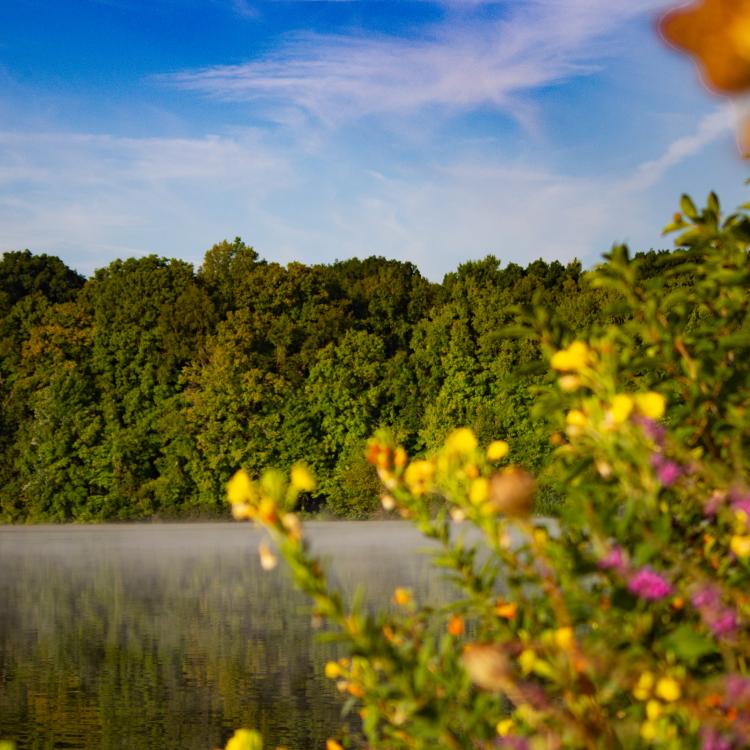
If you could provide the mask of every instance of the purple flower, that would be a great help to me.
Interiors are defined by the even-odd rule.
[[[725,699],[727,704],[736,707],[741,707],[750,706],[750,678],[740,675],[734,674],[726,677],[725,684]]]
[[[715,586],[708,584],[696,590],[691,599],[693,606],[697,609],[702,609],[706,608],[715,609],[720,605],[721,597],[719,589]]]
[[[645,567],[633,574],[628,583],[628,589],[634,594],[642,598],[653,601],[658,600],[667,596],[672,592],[672,587],[662,576],[651,569],[652,568]]]
[[[672,485],[682,474],[682,468],[676,463],[672,461],[666,460],[658,467],[656,472],[658,480],[663,486],[668,487]]]
[[[620,546],[614,545],[603,557],[598,560],[597,565],[601,570],[614,570],[622,575],[627,571],[627,564],[624,552]]]
[[[499,742],[499,747],[506,748],[513,750],[528,750],[529,747],[528,742],[525,738],[512,735],[501,738]]]
[[[707,729],[701,729],[701,735],[702,739],[701,750],[731,750],[731,741],[719,734],[712,728]]]
[[[724,608],[713,618],[708,620],[707,624],[713,633],[717,638],[734,636],[738,628],[738,621],[735,612],[728,608]]]
[[[741,490],[738,488],[734,488],[730,494],[730,500],[733,511],[744,511],[750,518],[750,492],[746,490]]]
[[[726,499],[726,493],[720,490],[715,490],[704,505],[704,515],[709,516],[715,516],[725,501]]]
[[[640,415],[635,415],[633,418],[633,422],[639,425],[646,436],[659,446],[663,446],[665,440],[666,434],[665,428],[654,420]]]

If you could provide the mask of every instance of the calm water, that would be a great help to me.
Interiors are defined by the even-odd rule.
[[[223,745],[235,727],[252,726],[262,730],[271,746],[284,744],[292,750],[318,749],[343,724],[334,686],[321,675],[325,659],[335,656],[334,647],[316,640],[304,598],[292,590],[282,566],[268,573],[260,569],[256,550],[262,534],[245,524],[178,524],[77,527],[0,527],[0,738],[15,739],[20,750],[28,748],[128,748],[170,750],[209,750]],[[370,603],[387,603],[394,586],[412,586],[421,596],[440,601],[448,596],[448,586],[429,570],[429,557],[417,552],[425,543],[409,526],[395,522],[308,524],[313,549],[326,557],[336,584],[350,593],[361,584]]]

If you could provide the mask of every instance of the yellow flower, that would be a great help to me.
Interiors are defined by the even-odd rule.
[[[240,503],[236,503],[232,505],[231,512],[234,519],[239,521],[252,519],[255,515],[255,511],[253,507],[247,503],[242,502]]]
[[[478,445],[476,437],[471,429],[463,427],[455,430],[446,438],[445,445],[445,450],[450,453],[465,455],[474,451]]]
[[[430,461],[424,460],[416,460],[409,464],[404,473],[404,480],[412,493],[419,495],[427,491],[431,485],[431,481],[435,471],[435,467]]]
[[[343,746],[333,738],[329,738],[326,742],[326,750],[344,750]]]
[[[337,679],[341,674],[341,668],[338,662],[330,661],[326,663],[324,672],[326,677],[329,679]]]
[[[580,410],[576,409],[572,409],[567,413],[566,418],[566,423],[571,426],[580,427],[584,427],[588,424],[588,419],[584,413]]]
[[[531,649],[524,649],[519,656],[519,664],[523,673],[528,674],[532,671],[537,660],[536,653]]]
[[[499,736],[507,736],[512,730],[514,726],[514,722],[513,719],[505,719],[498,722],[496,726],[496,731]]]
[[[227,496],[228,502],[234,505],[244,503],[252,497],[253,491],[252,483],[248,474],[243,469],[239,469],[231,478],[226,485]]]
[[[570,344],[568,348],[557,352],[553,355],[550,362],[553,369],[561,371],[568,371],[579,372],[587,366],[590,360],[590,350],[584,342],[576,341]]]
[[[507,442],[503,440],[496,440],[491,442],[487,449],[486,455],[488,460],[493,461],[498,461],[505,457],[509,452],[509,446]]]
[[[653,741],[656,738],[658,731],[657,725],[652,721],[646,721],[641,725],[640,732],[641,737],[646,741],[649,742]]]
[[[470,486],[469,495],[470,502],[475,505],[479,505],[483,503],[488,499],[490,491],[490,484],[488,479],[484,477],[480,477],[474,480],[473,480]]]
[[[554,637],[556,645],[563,650],[571,650],[574,640],[573,628],[569,627],[563,627],[556,630]]]
[[[656,695],[667,702],[673,702],[678,700],[681,696],[681,690],[680,686],[676,680],[670,677],[662,677],[656,684],[655,691]]]
[[[662,704],[656,700],[652,699],[647,702],[646,707],[646,714],[649,720],[654,721],[659,718],[662,712]]]
[[[561,390],[565,392],[573,392],[579,389],[582,384],[579,376],[571,374],[560,376],[558,383]]]
[[[393,600],[397,605],[401,606],[405,606],[411,603],[413,598],[410,589],[399,587],[394,590],[393,596]]]
[[[664,416],[666,403],[664,396],[653,391],[651,392],[636,394],[634,396],[637,409],[644,416],[651,419],[659,419]]]
[[[406,465],[408,458],[407,451],[402,447],[400,446],[395,449],[394,455],[394,466],[397,468],[402,468]]]
[[[641,674],[633,692],[634,697],[639,700],[646,700],[650,695],[654,685],[655,681],[654,675],[650,672],[646,671]]]
[[[618,394],[613,398],[610,410],[611,417],[615,424],[623,424],[630,416],[634,407],[634,401],[629,395],[623,394]]]
[[[301,492],[310,492],[315,489],[316,483],[314,477],[306,465],[302,464],[295,464],[291,470],[291,483],[294,488]]]
[[[745,558],[750,556],[750,536],[732,535],[730,542],[730,550],[739,558]]]
[[[235,731],[234,735],[228,740],[225,750],[262,750],[262,737],[256,730],[240,729]]]

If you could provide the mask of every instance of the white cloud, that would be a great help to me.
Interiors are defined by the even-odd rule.
[[[449,18],[443,23],[421,30],[419,37],[298,34],[289,38],[273,54],[243,64],[215,66],[161,77],[176,86],[225,100],[269,103],[280,107],[294,106],[328,123],[375,113],[410,112],[433,106],[459,111],[485,105],[512,111],[517,96],[543,86],[548,86],[594,70],[612,42],[611,35],[630,19],[664,6],[664,0],[530,0],[513,6],[501,4],[491,20],[464,15],[458,23]]]

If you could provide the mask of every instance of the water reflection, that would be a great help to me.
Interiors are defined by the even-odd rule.
[[[327,737],[341,725],[340,706],[332,686],[321,674],[325,660],[334,656],[333,646],[316,641],[304,599],[291,589],[283,570],[261,571],[256,554],[261,535],[247,525],[229,524],[72,527],[0,527],[0,737],[16,739],[19,748],[118,748],[204,750],[220,746],[237,726],[256,726],[272,743],[300,750],[323,747]],[[425,542],[404,523],[316,523],[308,526],[314,548],[326,557],[337,585],[350,593],[361,584],[370,603],[385,603],[396,585],[406,585],[432,600],[446,599],[448,585],[429,572],[428,558],[416,552]]]

